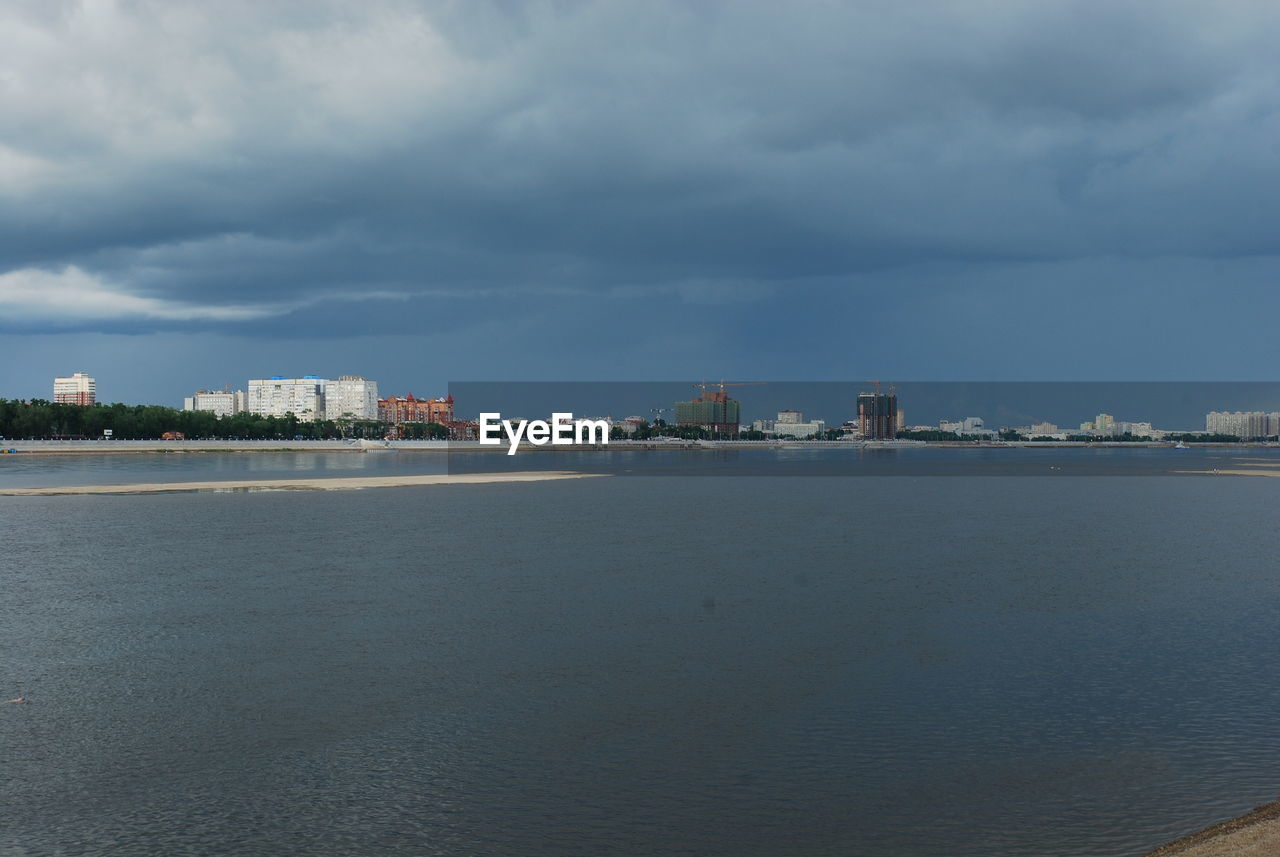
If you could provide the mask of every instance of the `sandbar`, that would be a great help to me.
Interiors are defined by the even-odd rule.
[[[1259,807],[1245,815],[1211,827],[1151,851],[1146,857],[1243,857],[1269,857],[1280,852],[1280,802],[1273,802]]]
[[[303,490],[345,490],[432,485],[459,485],[516,482],[531,482],[586,478],[601,475],[568,471],[530,471],[522,472],[345,477],[333,477],[183,482],[143,483],[17,488],[0,487],[0,495],[22,496],[144,494],[186,492],[229,492]]]
[[[1274,469],[1262,469],[1251,468],[1247,469],[1230,469],[1173,471],[1181,475],[1214,475],[1280,477],[1280,470]]]

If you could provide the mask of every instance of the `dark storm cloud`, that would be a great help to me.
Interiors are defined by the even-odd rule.
[[[1276,254],[1278,92],[1273,52],[1278,20],[1271,4],[889,3],[704,3],[420,4],[393,2],[356,4],[32,3],[9,10],[0,43],[0,324],[12,330],[89,329],[137,332],[186,326],[289,335],[406,327],[405,308],[446,307],[459,324],[504,316],[544,295],[625,303],[638,292],[722,304],[805,287],[875,288],[865,275],[935,263],[960,274],[1038,263],[1049,280],[1060,266],[1091,259],[1228,258]],[[984,293],[979,276],[919,285],[932,293]]]

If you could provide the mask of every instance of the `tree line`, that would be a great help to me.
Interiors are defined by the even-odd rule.
[[[947,441],[974,441],[988,439],[984,436],[977,436],[939,430],[903,430],[896,433],[897,438],[936,442]],[[1114,435],[1103,435],[1088,433],[1070,433],[1065,436],[1066,441],[1081,442],[1151,442],[1155,439],[1146,435],[1136,435],[1129,433]],[[1241,442],[1243,438],[1233,435],[1216,433],[1212,434],[1166,433],[1162,439],[1166,441],[1184,441],[1188,443],[1232,443]],[[1055,442],[1059,439],[1050,436],[1040,435],[1029,437],[1012,429],[1004,429],[997,434],[1002,441]]]
[[[383,438],[391,426],[380,421],[344,420],[305,421],[292,414],[281,417],[271,417],[246,412],[220,417],[209,411],[187,411],[156,405],[97,404],[93,405],[60,404],[38,399],[24,401],[0,399],[0,437],[12,439],[99,439],[109,430],[113,439],[155,440],[170,432],[181,433],[186,439],[312,439]],[[448,437],[449,429],[437,423],[404,424],[400,429],[401,437],[432,439]]]
[[[744,430],[738,433],[715,432],[708,427],[693,425],[672,425],[659,418],[653,422],[641,421],[632,429],[626,430],[615,424],[610,431],[610,439],[615,440],[647,440],[661,437],[691,440],[749,440],[753,441],[798,440],[794,436],[783,434],[769,434],[754,430]],[[838,440],[843,436],[840,429],[828,428],[817,439]]]

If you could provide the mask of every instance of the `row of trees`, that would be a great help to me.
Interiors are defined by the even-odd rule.
[[[736,434],[719,433],[700,426],[683,426],[671,425],[659,418],[654,423],[642,422],[631,432],[627,432],[617,425],[613,426],[610,432],[610,438],[616,440],[646,440],[661,437],[667,437],[691,440],[776,440],[799,439],[785,434],[767,434],[761,431],[749,430]],[[839,440],[842,436],[842,431],[832,428],[825,431],[819,438],[825,440]]]
[[[244,413],[219,418],[209,411],[186,411],[155,405],[96,404],[87,406],[55,403],[38,399],[26,401],[0,399],[0,438],[23,439],[65,438],[102,438],[106,429],[119,439],[158,439],[168,432],[178,432],[190,439],[307,439],[382,438],[390,431],[406,439],[447,439],[449,428],[436,423],[406,423],[395,427],[379,421],[337,420],[304,421],[291,414],[281,418]],[[696,426],[673,426],[660,419],[652,423],[642,422],[631,435],[614,426],[610,436],[615,439],[669,437],[693,440],[733,438]],[[930,441],[980,440],[985,438],[937,430],[897,432],[897,438]],[[1187,434],[1167,434],[1165,440],[1205,443],[1240,442],[1239,436],[1224,434]],[[1130,434],[1108,437],[1080,434],[1067,437],[1074,441],[1142,442],[1152,438]],[[735,438],[749,440],[771,440],[763,432],[746,431]],[[1029,440],[1025,436],[1009,429],[1000,433],[1001,440]],[[841,437],[840,429],[827,429],[822,439],[836,440]],[[1032,441],[1052,441],[1048,436],[1036,436]]]
[[[108,429],[115,439],[159,440],[167,432],[178,432],[190,439],[311,439],[382,438],[390,426],[377,421],[338,420],[304,421],[291,414],[281,418],[245,413],[220,417],[208,411],[187,411],[154,405],[97,404],[88,406],[55,403],[37,399],[28,402],[0,399],[0,437],[15,439],[75,438],[100,439]],[[401,426],[402,436],[416,438],[445,438],[449,430],[441,424],[430,423]]]
[[[1240,437],[1233,435],[1216,433],[1212,434],[1203,434],[1181,433],[1179,434],[1165,434],[1161,440],[1166,441],[1183,441],[1189,443],[1237,443],[1243,441]],[[1087,442],[1152,442],[1156,439],[1146,435],[1134,435],[1130,433],[1104,436],[1084,433],[1086,434],[1070,434],[1065,438],[1070,441]],[[1057,439],[1046,436],[1037,436],[1029,439],[1033,441],[1053,441]]]
[[[938,442],[943,441],[977,441],[987,438],[939,430],[929,430],[907,431],[897,432],[896,438]],[[1144,435],[1134,435],[1130,433],[1106,436],[1087,434],[1068,434],[1065,440],[1077,442],[1152,442],[1154,438]],[[1169,441],[1183,441],[1189,443],[1231,443],[1242,441],[1239,436],[1224,434],[1183,434],[1166,434],[1163,439]],[[1008,441],[1055,442],[1058,438],[1041,435],[1029,437],[1010,428],[999,432],[999,439]]]

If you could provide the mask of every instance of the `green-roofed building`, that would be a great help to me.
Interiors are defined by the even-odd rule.
[[[722,391],[705,393],[701,396],[687,401],[683,401],[675,403],[675,421],[677,426],[696,426],[706,428],[717,434],[737,434],[740,426],[740,403]]]

